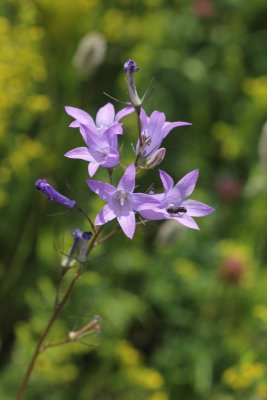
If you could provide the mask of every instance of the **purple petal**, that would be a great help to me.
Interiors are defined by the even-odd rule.
[[[99,110],[96,116],[96,126],[99,128],[106,127],[110,127],[113,125],[115,117],[115,112],[114,107],[111,103],[107,103],[106,105],[99,109]]]
[[[198,178],[199,172],[199,170],[194,170],[187,174],[176,184],[174,188],[178,190],[180,193],[182,200],[188,198],[186,197],[190,196],[194,189]]]
[[[119,153],[116,149],[112,148],[109,148],[109,152],[108,153],[105,157],[103,161],[101,162],[101,166],[105,168],[113,168],[117,166],[119,162],[120,158],[120,154]]]
[[[86,112],[78,108],[67,106],[65,108],[66,113],[82,124],[90,126],[95,128],[95,124],[93,118]]]
[[[116,191],[116,189],[111,185],[107,183],[99,181],[92,180],[88,180],[87,183],[90,189],[101,197],[104,201],[108,202],[111,200],[112,196]]]
[[[113,126],[109,128],[105,128],[105,130],[101,133],[104,135],[110,138],[114,137],[115,136],[123,134],[123,130],[121,124],[117,122],[115,122]]]
[[[145,110],[142,108],[140,113],[140,117],[142,126],[142,131],[147,130],[149,121],[148,115],[147,117]]]
[[[64,156],[69,158],[76,159],[81,159],[86,161],[93,162],[95,161],[91,154],[90,153],[89,149],[86,147],[80,147],[73,149],[64,154]]]
[[[88,164],[88,173],[90,177],[93,177],[96,172],[100,166],[100,164],[96,162],[92,162]]]
[[[193,125],[191,123],[185,122],[165,122],[165,124],[163,126],[162,133],[162,137],[164,138],[168,135],[170,131],[176,127],[189,125]]]
[[[116,114],[115,119],[116,121],[120,121],[120,119],[121,119],[125,116],[133,112],[134,112],[134,108],[131,106],[127,106],[129,107],[126,107],[121,110]]]
[[[187,212],[187,214],[193,217],[200,217],[205,216],[213,212],[214,212],[214,208],[211,207],[205,204],[194,200],[189,199],[187,200],[186,200],[180,205],[186,208]]]
[[[162,182],[164,189],[165,192],[167,192],[173,188],[174,184],[174,182],[172,178],[165,172],[161,170],[159,171],[160,175],[160,178]]]
[[[112,209],[110,208],[108,204],[106,204],[96,217],[95,220],[94,224],[97,225],[102,225],[108,222],[116,217],[116,215]]]
[[[135,177],[136,169],[134,165],[135,164],[131,164],[126,170],[124,174],[119,183],[117,188],[120,190],[125,190],[129,192],[133,192],[135,185]]]
[[[151,208],[153,207],[149,208],[151,209],[139,210],[139,215],[140,213],[141,217],[147,220],[159,220],[166,219],[168,216],[165,211],[165,209],[155,208]]]
[[[133,205],[133,210],[137,211],[145,209],[149,209],[161,205],[161,203],[158,198],[157,195],[152,195],[140,193],[133,193],[132,197]]]
[[[135,213],[132,211],[130,211],[128,215],[122,215],[117,217],[119,223],[126,236],[132,239],[134,235],[136,222],[135,219]]]
[[[199,230],[199,228],[197,224],[192,217],[186,214],[182,215],[184,216],[176,217],[170,217],[167,219],[173,219],[177,221],[183,225],[189,228]]]
[[[150,138],[150,142],[145,146],[143,151],[142,152],[142,156],[145,157],[151,154],[157,150],[160,146],[163,139],[162,132],[162,127],[164,123],[165,119],[165,114],[157,111],[154,111],[151,115],[147,129],[148,130],[143,133]]]
[[[72,122],[69,124],[69,127],[74,128],[79,128],[80,126],[80,122],[76,120]]]
[[[165,115],[163,112],[155,111],[151,114],[151,116],[149,120],[148,131],[149,129],[149,135],[152,136],[160,134],[161,138],[162,138],[161,132],[163,124],[164,124],[165,120]]]

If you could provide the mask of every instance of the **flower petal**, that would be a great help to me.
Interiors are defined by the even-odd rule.
[[[88,173],[90,177],[93,177],[96,172],[100,166],[101,165],[97,162],[92,162],[88,164]]]
[[[142,218],[146,219],[147,220],[160,220],[167,219],[168,216],[167,215],[165,211],[165,209],[155,208],[149,208],[151,209],[140,210],[138,211]]]
[[[150,139],[142,151],[142,156],[145,157],[151,154],[159,148],[161,144],[163,139],[162,132],[162,127],[164,123],[165,119],[165,114],[161,112],[155,111],[151,114],[148,125],[147,130],[147,131],[143,133]]]
[[[187,122],[182,122],[178,121],[180,122],[165,122],[165,124],[163,126],[162,133],[162,137],[164,138],[168,135],[170,131],[176,127],[189,125],[193,125],[191,123]]]
[[[110,205],[106,204],[96,217],[95,220],[94,224],[97,225],[102,225],[108,222],[116,217],[116,215],[113,211],[109,206]]]
[[[96,125],[98,128],[107,127],[109,128],[110,127],[113,125],[115,117],[115,112],[114,107],[111,103],[107,103],[106,105],[100,108],[96,116]]]
[[[115,119],[116,121],[120,121],[120,119],[121,119],[125,116],[133,112],[134,112],[134,107],[130,106],[126,107],[121,110],[116,114]]]
[[[194,200],[189,199],[187,200],[186,200],[180,205],[186,208],[187,212],[187,214],[193,217],[200,217],[205,216],[215,211],[214,208],[211,207],[205,204]]]
[[[145,110],[142,107],[141,109],[140,116],[142,127],[142,131],[143,131],[147,130],[149,121],[148,115],[147,117]]]
[[[111,200],[112,196],[116,191],[116,189],[112,185],[101,181],[89,180],[88,179],[87,183],[90,189],[101,197],[104,201],[108,202]]]
[[[130,211],[128,215],[121,215],[117,217],[119,223],[126,236],[132,239],[134,235],[136,222],[135,219],[135,213],[132,211]]]
[[[133,192],[135,185],[135,177],[136,169],[134,165],[135,164],[131,164],[126,170],[123,176],[119,182],[118,187],[116,187],[120,190],[125,190],[129,192]]]
[[[174,182],[172,178],[167,173],[162,170],[159,171],[160,175],[160,178],[162,182],[163,186],[165,192],[167,192],[173,188],[174,184]]]
[[[108,154],[105,156],[104,160],[100,163],[102,167],[107,168],[113,168],[117,166],[119,162],[120,158],[120,156],[119,152],[115,149],[111,147],[109,150]]]
[[[78,108],[67,106],[65,108],[66,113],[82,124],[92,127],[95,129],[95,124],[93,118],[86,112],[85,111]]]
[[[180,193],[182,200],[186,199],[189,195],[190,196],[194,189],[198,178],[199,172],[199,170],[194,170],[187,174],[176,184],[174,188],[178,190]]]
[[[64,156],[69,158],[76,159],[80,159],[91,162],[95,161],[91,154],[90,153],[88,148],[86,147],[79,147],[74,149],[73,149],[64,154]]]
[[[177,221],[183,225],[189,228],[199,230],[199,228],[197,224],[192,217],[186,214],[182,215],[184,216],[170,217],[167,219],[173,219]]]
[[[133,210],[137,211],[145,209],[148,209],[162,205],[157,196],[158,195],[152,195],[140,193],[133,193],[132,196],[133,206]]]

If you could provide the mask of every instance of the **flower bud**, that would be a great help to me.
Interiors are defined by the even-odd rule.
[[[166,153],[166,149],[165,148],[161,148],[157,150],[148,158],[147,157],[145,164],[143,168],[149,169],[153,169],[154,168],[163,161],[164,158]]]
[[[139,68],[136,64],[135,61],[131,59],[124,63],[124,71],[126,75],[127,86],[129,95],[131,102],[134,107],[140,107],[142,103],[142,102],[137,93],[133,78],[133,73],[138,72]]]
[[[61,263],[62,267],[67,268],[72,267],[73,265],[74,257],[76,253],[77,257],[77,258],[79,262],[85,262],[89,239],[92,237],[92,232],[83,232],[79,229],[78,228],[73,230],[72,234],[74,238],[74,240],[68,256]]]
[[[75,200],[71,200],[64,196],[58,192],[50,185],[48,183],[45,179],[40,179],[36,181],[35,185],[36,189],[40,190],[47,196],[50,201],[54,201],[63,205],[66,207],[70,208],[74,208],[76,206],[76,202]]]

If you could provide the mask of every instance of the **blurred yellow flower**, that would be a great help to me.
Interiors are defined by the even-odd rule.
[[[262,108],[266,108],[267,104],[267,99],[266,95],[267,91],[267,75],[265,75],[255,78],[246,78],[243,84],[243,89],[245,93],[252,97],[253,101],[256,103],[258,107]]]
[[[169,400],[169,396],[164,392],[162,391],[158,392],[157,392],[153,394],[149,397],[149,400]]]
[[[130,381],[135,383],[136,384],[147,388],[153,390],[159,389],[163,387],[164,383],[164,379],[162,375],[157,371],[153,369],[149,368],[141,367],[143,368],[129,368],[127,371],[127,375]]]
[[[133,347],[130,342],[129,342],[125,340],[121,340],[117,345],[116,348],[116,352],[119,357],[120,360],[124,365],[129,366],[134,366],[139,364],[141,360],[141,356],[140,352]]]
[[[252,311],[253,316],[262,321],[263,322],[267,323],[267,305],[263,304],[259,304],[255,306]]]
[[[254,384],[257,380],[263,377],[266,372],[266,368],[265,365],[259,362],[245,362],[238,365],[230,368],[224,371],[223,376],[223,380],[225,384],[229,386],[235,390],[239,390],[247,388]]]

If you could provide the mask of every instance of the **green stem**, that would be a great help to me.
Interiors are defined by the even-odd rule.
[[[17,395],[16,400],[21,400],[23,397],[34,367],[38,356],[41,351],[42,351],[42,347],[43,343],[51,329],[58,315],[62,309],[69,297],[74,287],[76,282],[82,273],[78,270],[75,275],[73,279],[69,285],[62,300],[58,303],[54,310],[52,315],[47,325],[38,342],[30,362],[23,379],[18,391]]]

